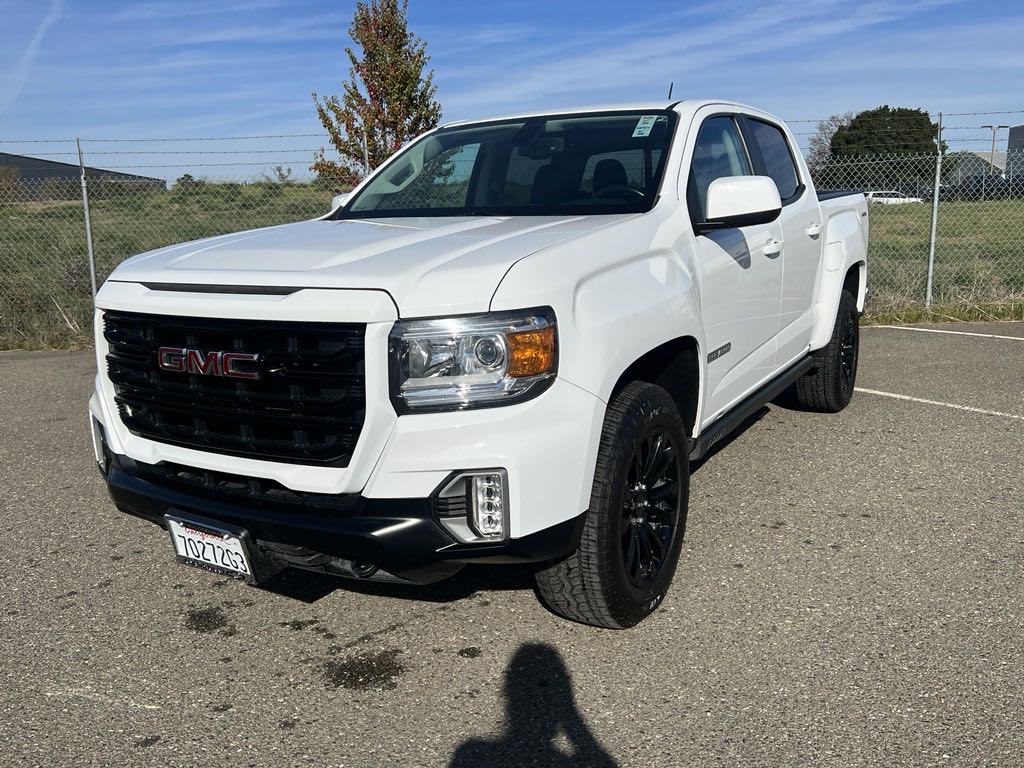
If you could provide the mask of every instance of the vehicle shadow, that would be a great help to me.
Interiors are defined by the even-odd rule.
[[[529,643],[519,647],[505,670],[503,693],[505,704],[504,732],[498,739],[472,739],[462,744],[453,756],[448,768],[514,768],[518,766],[536,766],[542,768],[556,768],[562,766],[585,766],[589,768],[615,768],[618,764],[599,743],[586,724],[576,706],[570,674],[559,652],[549,644]]]
[[[381,581],[360,580],[298,569],[288,569],[259,585],[262,589],[306,603],[313,603],[336,591],[343,591],[399,599],[444,603],[466,599],[481,591],[508,591],[529,590],[534,588],[533,576],[535,568],[528,566],[496,566],[492,567],[469,565],[450,578],[430,585],[405,584]]]

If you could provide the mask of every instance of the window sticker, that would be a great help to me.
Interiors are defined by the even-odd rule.
[[[633,138],[637,138],[648,137],[650,134],[659,117],[658,115],[646,115],[641,117],[636,126],[632,135]]]

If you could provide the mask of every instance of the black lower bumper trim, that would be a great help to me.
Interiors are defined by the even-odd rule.
[[[298,509],[290,505],[258,504],[235,498],[220,499],[155,482],[140,463],[112,454],[106,477],[111,497],[119,510],[164,526],[164,514],[193,514],[246,529],[268,557],[275,557],[282,545],[295,551],[371,565],[409,581],[427,583],[450,575],[467,563],[513,564],[550,561],[567,555],[577,548],[586,513],[522,538],[488,544],[460,544],[435,521],[431,504],[428,498],[394,499],[373,499],[354,494],[337,510]]]

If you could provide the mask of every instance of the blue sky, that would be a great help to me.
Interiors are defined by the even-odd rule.
[[[1003,0],[821,0],[812,3],[727,0],[716,2],[540,0],[410,0],[410,27],[427,41],[447,120],[558,106],[662,98],[671,80],[677,97],[725,97],[743,100],[791,119],[811,119],[886,103],[947,112],[1024,111],[1024,5]],[[354,0],[143,0],[131,3],[102,0],[0,0],[6,42],[0,51],[0,151],[54,155],[74,149],[66,144],[6,144],[9,139],[216,137],[319,132],[309,92],[335,93],[348,70],[343,56]],[[172,178],[185,169],[210,177],[247,177],[278,161],[303,172],[318,137],[221,142],[85,143],[94,165],[169,165],[140,172]],[[1022,114],[950,117],[952,148],[987,147],[981,123],[1024,123]],[[130,151],[154,154],[99,154]]]

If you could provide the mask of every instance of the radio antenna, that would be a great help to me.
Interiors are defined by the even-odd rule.
[[[674,82],[670,82],[667,99],[668,97],[669,101],[672,97]]]

